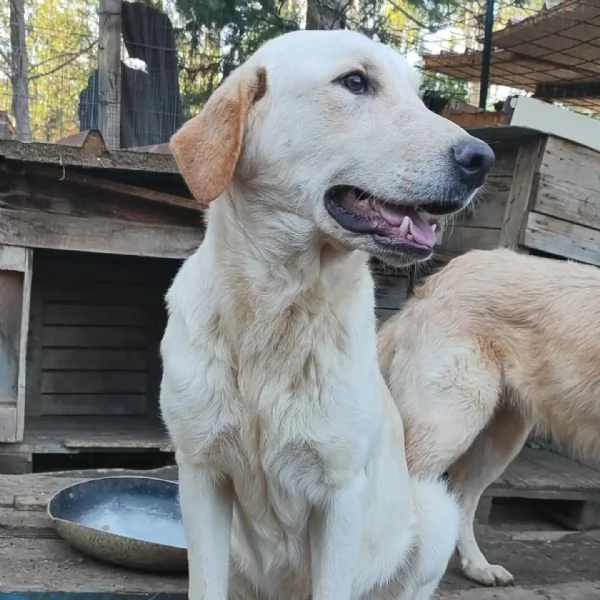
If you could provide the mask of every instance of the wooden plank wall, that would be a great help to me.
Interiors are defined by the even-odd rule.
[[[35,257],[30,343],[27,414],[36,416],[51,415],[144,415],[157,413],[156,401],[158,394],[158,346],[166,317],[163,296],[180,262],[81,254],[40,252]]]
[[[99,173],[82,172],[35,164],[5,161],[0,164],[0,244],[69,251],[94,252],[111,254],[179,259],[189,256],[202,240],[204,230],[202,213],[192,209],[193,200],[157,190],[163,185],[173,189],[179,184],[177,180],[161,178],[156,174],[146,173],[138,176],[140,185],[126,184],[104,178]],[[102,174],[116,176],[113,171]],[[144,184],[151,187],[139,187]]]
[[[524,228],[522,243],[528,248],[569,259],[600,266],[600,153],[561,139],[549,137],[540,163],[537,188]]]
[[[389,266],[374,260],[370,263],[375,283],[376,318],[379,326],[392,316],[402,307],[408,296],[408,275],[406,271],[395,269]]]
[[[510,188],[512,182],[518,149],[518,145],[513,142],[493,145],[496,156],[496,164],[488,179],[487,184],[471,207],[455,218],[454,222],[447,223],[444,227],[443,240],[438,249],[437,254],[441,261],[445,262],[471,249],[492,249],[497,247],[500,236],[500,231]]]

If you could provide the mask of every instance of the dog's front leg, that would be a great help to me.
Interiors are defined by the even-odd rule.
[[[350,484],[329,493],[324,504],[313,510],[310,525],[310,539],[313,600],[351,600],[352,588],[362,546],[367,484],[366,475],[361,472]]]
[[[187,545],[189,574],[189,600],[227,600],[228,594],[231,529],[233,502],[233,495],[229,484],[218,480],[214,473],[198,465],[189,463],[184,460],[178,460],[179,472],[180,501]]]

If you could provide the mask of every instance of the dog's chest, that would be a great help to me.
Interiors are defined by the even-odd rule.
[[[300,540],[306,535],[306,524],[311,508],[317,503],[324,502],[332,489],[346,484],[364,467],[381,416],[376,402],[378,373],[374,334],[355,316],[351,306],[342,304],[336,311],[321,311],[328,317],[321,320],[295,308],[269,319],[255,315],[242,325],[230,315],[203,314],[203,324],[191,336],[186,323],[175,315],[171,317],[163,342],[164,368],[162,397],[163,413],[178,450],[233,482],[239,508],[246,516],[254,537],[272,542],[282,538]]]
[[[217,468],[231,477],[242,505],[257,518],[268,506],[278,518],[294,528],[294,521],[302,522],[307,510],[305,499],[321,497],[331,485],[341,485],[352,476],[364,461],[366,447],[363,441],[369,430],[369,419],[362,421],[351,407],[360,387],[340,381],[332,364],[317,355],[298,353],[295,361],[283,357],[265,362],[250,356],[240,361],[236,379],[227,395],[231,399],[227,409],[230,425],[219,431],[215,430],[215,443],[219,447]],[[270,368],[267,373],[261,370],[267,364]],[[222,398],[224,393],[214,390]]]
[[[215,469],[231,478],[241,505],[253,520],[274,519],[287,530],[302,529],[308,514],[310,504],[323,499],[331,486],[344,485],[364,464],[371,432],[377,420],[377,410],[365,410],[365,400],[373,393],[369,354],[358,364],[348,359],[343,346],[350,342],[340,338],[340,327],[330,333],[286,330],[271,323],[271,331],[266,327],[247,330],[244,336],[233,341],[222,337],[215,345],[228,351],[226,361],[204,361],[205,371],[202,378],[206,386],[202,393],[206,403],[202,412],[193,422],[202,426],[212,422],[212,429],[206,432],[206,455]],[[190,437],[197,440],[201,438],[199,431]]]

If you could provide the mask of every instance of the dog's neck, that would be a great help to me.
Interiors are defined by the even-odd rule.
[[[246,302],[253,296],[259,298],[271,293],[279,300],[278,304],[293,304],[299,297],[319,290],[332,298],[335,288],[343,286],[347,295],[350,287],[368,272],[367,255],[361,252],[348,250],[327,239],[311,222],[291,212],[273,211],[263,197],[255,197],[247,190],[231,188],[210,207],[207,217],[207,230],[205,243],[212,245],[214,259],[226,268],[221,271],[233,279],[234,289],[243,290]]]

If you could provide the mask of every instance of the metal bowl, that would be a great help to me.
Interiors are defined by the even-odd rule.
[[[150,571],[183,572],[187,571],[187,554],[180,507],[178,500],[178,483],[161,479],[136,476],[115,476],[94,479],[68,486],[55,494],[48,503],[48,513],[58,534],[75,548],[95,558],[126,567]]]

